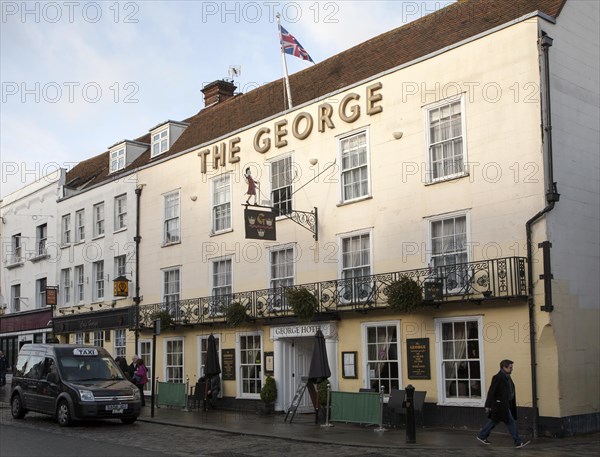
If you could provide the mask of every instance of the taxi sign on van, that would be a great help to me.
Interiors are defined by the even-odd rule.
[[[97,349],[93,348],[77,348],[73,349],[73,355],[76,356],[98,356],[98,352]]]

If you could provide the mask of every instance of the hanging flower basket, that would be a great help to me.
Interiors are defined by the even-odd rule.
[[[299,322],[305,323],[310,322],[313,318],[318,306],[317,298],[305,288],[298,288],[296,289],[287,289],[286,294],[287,302],[289,306],[293,311]]]
[[[174,325],[173,318],[170,313],[169,311],[165,310],[161,311],[157,311],[151,315],[151,320],[153,321],[157,319],[160,319],[160,324],[161,330],[165,330]]]
[[[232,327],[237,327],[248,321],[248,317],[245,306],[238,302],[233,302],[227,307],[226,316],[227,323]]]
[[[422,287],[416,282],[406,277],[401,277],[401,278],[391,283],[387,288],[386,294],[388,298],[388,304],[391,309],[396,312],[410,312],[422,306],[423,304],[423,294]]]

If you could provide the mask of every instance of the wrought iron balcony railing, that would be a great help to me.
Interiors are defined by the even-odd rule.
[[[345,279],[339,279],[284,287],[238,292],[228,295],[214,296],[180,300],[139,306],[139,328],[151,328],[153,319],[160,313],[167,311],[173,324],[196,324],[225,322],[228,307],[232,304],[239,303],[245,307],[249,319],[258,319],[288,316],[295,316],[286,299],[286,289],[304,287],[318,298],[318,306],[317,313],[327,313],[349,311],[366,311],[370,309],[385,309],[388,305],[387,289],[389,284],[403,277],[407,277],[421,286],[424,291],[424,302],[436,304],[504,298],[525,298],[527,294],[526,273],[526,257],[510,257],[429,268],[410,270]],[[129,322],[137,322],[136,315]],[[137,312],[134,306],[132,312]]]

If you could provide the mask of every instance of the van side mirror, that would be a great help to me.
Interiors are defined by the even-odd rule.
[[[59,382],[59,378],[57,373],[55,372],[49,372],[47,376],[47,381],[51,383],[57,384]]]

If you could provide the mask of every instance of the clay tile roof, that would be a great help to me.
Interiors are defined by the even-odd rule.
[[[384,33],[290,76],[290,83],[294,104],[299,105],[432,53],[517,19],[531,12],[540,11],[551,17],[557,17],[567,0],[462,0],[396,29]],[[281,78],[249,92],[204,109],[186,120],[190,125],[162,158],[190,149],[285,111]],[[82,176],[81,181],[90,180],[90,185],[108,179],[108,151],[76,166],[67,176],[67,182],[75,176]],[[127,168],[128,170],[151,162],[149,149]],[[150,142],[147,135],[136,141]]]

